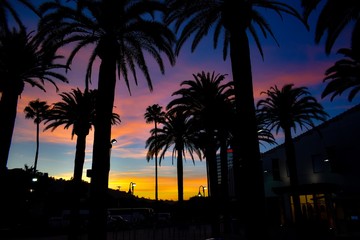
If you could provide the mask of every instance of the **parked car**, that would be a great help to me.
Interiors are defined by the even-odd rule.
[[[108,219],[107,224],[109,230],[130,229],[128,228],[131,228],[131,223],[127,220],[121,216],[119,215],[108,215]]]

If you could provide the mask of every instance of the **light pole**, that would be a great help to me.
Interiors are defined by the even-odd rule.
[[[129,189],[129,193],[133,195],[134,195],[134,188],[136,185],[136,183],[132,182],[130,182]]]
[[[205,189],[207,189],[206,186],[200,185],[199,188],[198,196],[201,197],[201,196],[205,197]],[[202,193],[203,193],[202,195],[200,190],[202,189]]]

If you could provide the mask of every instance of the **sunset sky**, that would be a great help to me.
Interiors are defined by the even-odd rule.
[[[190,51],[189,44],[184,46],[175,66],[166,65],[165,76],[161,74],[157,65],[150,58],[147,63],[150,69],[154,88],[153,92],[149,91],[146,83],[139,72],[139,83],[137,87],[132,81],[131,92],[131,97],[122,79],[117,81],[114,111],[120,115],[122,123],[112,128],[112,137],[118,141],[113,146],[111,154],[110,188],[127,191],[131,182],[136,182],[135,195],[142,197],[154,199],[155,180],[154,161],[147,162],[146,155],[145,142],[153,125],[145,123],[144,114],[147,107],[156,103],[165,107],[171,98],[171,94],[180,88],[180,83],[184,80],[193,79],[192,75],[202,71],[223,74],[228,74],[227,79],[231,81],[231,71],[229,59],[223,62],[221,47],[213,51],[212,35],[202,41],[194,53]],[[279,43],[279,48],[271,38],[261,40],[265,57],[263,61],[251,37],[252,65],[254,88],[254,95],[257,102],[262,97],[260,93],[275,85],[281,87],[285,84],[294,83],[296,87],[306,86],[324,107],[326,111],[332,118],[359,103],[359,96],[350,103],[346,100],[346,95],[336,98],[332,103],[329,98],[321,99],[320,95],[325,86],[323,80],[325,70],[342,57],[335,52],[341,47],[349,47],[349,29],[344,32],[337,41],[332,52],[328,57],[325,53],[323,40],[318,46],[314,41],[314,29],[317,16],[316,12],[311,17],[311,28],[308,32],[305,27],[288,15],[282,22],[278,15],[266,13],[268,20]],[[38,98],[51,104],[61,100],[57,93],[68,92],[77,87],[83,90],[85,85],[84,81],[85,69],[90,51],[81,51],[67,75],[70,84],[57,82],[60,91],[56,92],[52,84],[46,84],[47,93],[26,84],[18,104],[16,123],[8,163],[8,168],[24,168],[25,164],[31,167],[34,163],[36,127],[32,120],[25,119],[23,111],[28,102]],[[71,130],[65,130],[59,128],[54,131],[40,132],[40,151],[37,169],[41,172],[45,172],[56,178],[70,179],[73,173],[76,139],[71,139]],[[162,162],[158,170],[159,194],[160,199],[177,200],[176,159],[172,162],[170,151],[167,156]],[[195,165],[188,156],[184,165],[184,199],[188,199],[198,193],[199,185],[207,185],[205,164],[205,160],[195,159]],[[93,131],[87,136],[87,145],[83,179],[89,181],[86,175],[86,169],[91,169]],[[29,30],[33,30],[36,22],[32,15],[24,12],[22,17],[29,26]],[[97,88],[97,69],[94,69],[91,88]],[[62,49],[61,53],[66,57],[70,49]],[[273,146],[261,146],[262,153]],[[282,137],[279,133],[278,143],[282,143]]]

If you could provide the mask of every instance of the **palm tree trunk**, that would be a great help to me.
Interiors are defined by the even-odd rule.
[[[96,104],[96,114],[93,150],[92,175],[90,186],[90,214],[89,239],[98,240],[106,240],[107,231],[106,233],[107,216],[106,201],[108,186],[108,181],[110,166],[110,151],[109,151],[111,144],[111,120],[113,108],[116,80],[116,59],[111,55],[113,55],[111,43],[107,44],[107,53],[101,56],[101,61],[99,73],[98,92]]]
[[[77,182],[81,183],[82,179],[83,167],[85,159],[86,138],[86,135],[80,135],[80,133],[77,137],[76,150],[75,156],[74,173],[73,179]]]
[[[33,172],[34,170],[34,174],[36,174],[37,168],[38,159],[39,151],[39,130],[40,132],[39,127],[40,124],[37,120],[36,125],[36,151],[35,156],[34,167]]]
[[[157,152],[155,155],[155,200],[158,201],[158,165]]]
[[[12,140],[13,132],[15,124],[16,115],[18,100],[18,94],[14,91],[3,91],[0,100],[0,113],[1,111],[0,123],[0,175],[4,175],[7,168],[8,157]]]
[[[183,162],[182,149],[178,149],[177,152],[177,172],[178,190],[178,200],[180,203],[183,202]]]
[[[293,190],[292,199],[293,197],[295,223],[298,225],[302,223],[302,213],[301,209],[300,198],[298,192],[298,184],[299,186],[297,172],[296,160],[295,147],[293,141],[290,127],[289,127],[285,129],[284,130],[285,140],[284,145],[285,143],[285,148],[287,161],[288,169],[289,167],[290,185]]]
[[[86,138],[86,134],[78,134],[77,137],[76,151],[75,156],[74,173],[73,180],[71,186],[72,204],[71,208],[70,223],[70,229],[68,237],[68,240],[77,240],[80,235],[80,229],[81,225],[80,218],[80,209],[81,191],[82,175],[85,158]]]
[[[252,75],[249,43],[246,30],[237,29],[231,33],[230,46],[230,54],[235,93],[236,115],[236,124],[234,138],[234,170],[235,182],[236,194],[240,204],[241,212],[239,216],[245,216],[242,221],[245,225],[246,237],[249,239],[262,239],[267,237],[266,226],[266,206],[263,175],[257,131],[257,126],[255,112],[255,107],[253,94]]]
[[[0,187],[4,194],[0,198],[0,211],[2,214],[0,224],[7,224],[7,216],[10,216],[9,207],[8,202],[4,196],[6,193],[8,188],[7,177],[7,167],[8,157],[10,149],[15,122],[17,105],[18,101],[18,95],[14,93],[2,92],[2,96],[0,98],[0,114],[1,112],[0,121]]]
[[[156,141],[155,161],[155,200],[158,201],[158,158],[157,160],[158,154],[158,149],[157,145],[158,145]],[[155,127],[155,137],[157,140],[157,123],[158,122],[154,121]]]

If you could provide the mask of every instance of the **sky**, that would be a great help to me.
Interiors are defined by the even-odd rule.
[[[139,81],[137,86],[131,81],[131,96],[122,80],[117,81],[115,92],[114,112],[119,113],[122,123],[112,128],[112,135],[117,141],[113,146],[111,152],[111,168],[109,178],[109,187],[123,191],[128,191],[131,182],[136,183],[134,194],[139,197],[155,199],[155,168],[154,160],[146,161],[145,141],[150,136],[149,132],[153,125],[145,123],[144,116],[147,107],[154,104],[158,104],[165,107],[172,98],[171,94],[180,88],[180,82],[193,79],[192,75],[202,71],[220,74],[227,74],[227,81],[232,79],[230,63],[228,58],[225,62],[222,57],[222,48],[213,49],[212,40],[212,34],[204,39],[192,54],[188,43],[184,46],[173,67],[167,63],[164,76],[151,58],[147,63],[149,67],[154,89],[151,93],[144,79],[139,72]],[[321,99],[321,93],[326,85],[323,81],[325,70],[341,58],[335,51],[342,47],[349,47],[350,28],[346,29],[336,42],[330,55],[325,55],[324,40],[315,45],[314,36],[315,22],[320,8],[318,8],[310,18],[310,32],[301,23],[290,16],[285,16],[282,21],[276,14],[265,13],[280,46],[271,38],[261,40],[264,53],[264,59],[262,59],[250,36],[252,67],[255,103],[262,98],[261,92],[267,90],[272,86],[281,87],[286,84],[293,83],[295,87],[307,87],[310,92],[322,105],[331,118],[343,112],[359,103],[360,98],[356,97],[352,102],[348,102],[346,94],[336,98],[331,102],[329,98]],[[8,162],[8,168],[22,168],[26,165],[30,166],[34,164],[36,141],[36,127],[32,120],[26,119],[23,110],[29,102],[38,98],[51,104],[61,100],[59,93],[68,92],[75,88],[85,89],[84,76],[89,52],[85,49],[76,56],[70,71],[66,75],[70,83],[56,82],[59,89],[58,93],[51,83],[45,83],[46,93],[27,84],[20,97],[18,105],[16,122]],[[73,175],[76,141],[76,136],[71,139],[71,129],[67,130],[60,127],[53,131],[41,131],[40,136],[40,149],[37,170],[56,178],[70,179]],[[160,200],[177,200],[176,158],[172,161],[170,150],[158,169],[158,194]],[[184,199],[189,199],[197,194],[201,185],[206,186],[206,160],[195,159],[194,163],[188,155],[184,165]],[[93,131],[87,136],[86,154],[84,168],[83,180],[90,181],[86,176],[86,170],[91,169],[92,153]],[[28,25],[28,29],[33,31],[36,24],[36,18],[24,10],[21,17]],[[91,88],[97,88],[97,67],[94,68]],[[261,153],[275,146],[260,145]],[[276,137],[278,144],[284,143],[280,132]],[[60,54],[67,55],[70,49],[62,49]]]

